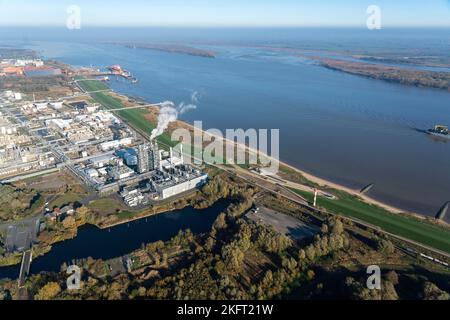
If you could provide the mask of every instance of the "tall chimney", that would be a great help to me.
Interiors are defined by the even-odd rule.
[[[314,194],[313,207],[316,207],[317,203],[318,190],[315,188],[314,190]]]
[[[183,145],[181,142],[180,147],[180,154],[181,164],[184,164],[184,160],[183,149]]]

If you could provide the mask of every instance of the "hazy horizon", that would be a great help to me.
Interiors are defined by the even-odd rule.
[[[5,41],[11,42],[22,41],[72,41],[83,42],[98,41],[102,42],[115,41],[145,41],[203,43],[238,43],[263,42],[292,44],[299,43],[317,45],[324,41],[339,44],[343,41],[348,44],[363,41],[367,47],[379,44],[379,41],[390,40],[398,44],[402,43],[408,39],[417,39],[411,43],[417,44],[420,39],[428,39],[424,43],[424,47],[430,47],[430,41],[439,46],[446,45],[441,41],[450,38],[449,27],[435,28],[386,28],[374,31],[366,28],[346,27],[333,28],[329,27],[316,27],[312,28],[304,27],[287,28],[275,27],[267,28],[247,27],[188,27],[184,28],[178,27],[84,27],[79,30],[72,30],[62,27],[0,27],[0,39],[7,45]]]
[[[330,0],[315,1],[299,0],[262,0],[254,1],[230,0],[225,2],[214,0],[192,0],[188,2],[181,0],[157,0],[145,1],[141,0],[119,1],[91,1],[83,0],[73,1],[64,0],[56,2],[47,0],[38,2],[27,0],[5,0],[0,2],[0,25],[12,27],[45,26],[65,26],[69,15],[68,8],[73,5],[79,6],[81,23],[85,27],[241,27],[365,27],[368,15],[367,8],[373,4],[381,8],[382,27],[450,27],[450,0],[423,1],[419,0],[399,1],[379,0],[375,2],[371,0],[346,0],[337,2]]]

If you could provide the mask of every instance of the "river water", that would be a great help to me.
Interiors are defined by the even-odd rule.
[[[412,87],[364,78],[322,68],[311,61],[285,52],[268,51],[258,45],[273,45],[322,50],[363,50],[370,47],[373,52],[412,52],[420,49],[436,56],[445,55],[450,46],[450,32],[446,30],[386,31],[368,34],[360,31],[333,31],[259,30],[236,32],[215,31],[133,30],[118,29],[109,31],[62,35],[32,32],[23,37],[18,45],[36,50],[48,58],[58,59],[77,66],[94,66],[103,67],[118,63],[130,71],[140,80],[136,85],[122,80],[112,81],[111,85],[115,90],[155,102],[171,100],[177,103],[188,102],[192,92],[199,92],[198,108],[181,116],[185,121],[203,120],[203,128],[257,128],[280,128],[281,159],[310,173],[357,189],[371,183],[376,183],[371,192],[372,197],[400,207],[433,217],[443,202],[450,200],[450,142],[431,138],[421,131],[441,123],[450,125],[450,93],[444,90]],[[194,43],[218,51],[215,59],[139,49],[133,49],[103,42],[109,41],[171,40],[177,43]]]

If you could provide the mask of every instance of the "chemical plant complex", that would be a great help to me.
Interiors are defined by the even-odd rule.
[[[66,168],[86,185],[101,196],[115,194],[120,194],[125,204],[130,207],[143,206],[151,202],[165,199],[182,194],[205,183],[208,176],[184,161],[182,147],[168,150],[161,150],[156,141],[149,142],[111,112],[104,109],[81,94],[55,100],[26,102],[22,100],[22,94],[15,92],[3,92],[0,97],[0,177],[2,184],[30,177],[47,174]]]

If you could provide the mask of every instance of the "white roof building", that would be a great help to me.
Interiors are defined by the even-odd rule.
[[[62,130],[70,128],[72,121],[71,119],[65,119],[67,120],[61,119],[51,119],[46,121],[46,125],[49,126],[55,126]]]
[[[52,102],[50,103],[49,103],[52,108],[57,109],[61,109],[63,106],[63,102]]]
[[[43,102],[39,103],[34,103],[34,107],[35,106],[37,110],[42,110],[47,108],[48,107],[48,103],[46,102]]]

